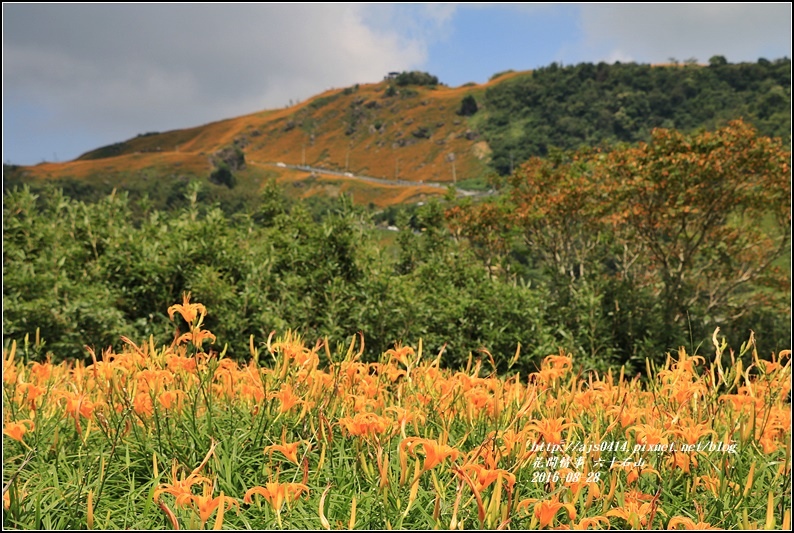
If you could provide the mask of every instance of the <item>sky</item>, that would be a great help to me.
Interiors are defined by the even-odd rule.
[[[605,62],[662,63],[692,59],[704,64],[715,54],[734,62],[791,57],[791,4],[233,4],[3,4],[3,162],[26,165],[74,159],[86,151],[145,133],[190,127],[299,102],[326,90],[379,81],[390,71],[419,70],[429,72],[451,88],[470,82],[485,83],[493,74],[507,70],[528,70],[556,63]]]

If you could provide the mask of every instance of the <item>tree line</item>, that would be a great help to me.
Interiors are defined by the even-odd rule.
[[[371,358],[401,342],[415,344],[422,338],[425,349],[454,367],[487,349],[499,369],[505,369],[520,343],[519,368],[528,371],[543,357],[562,348],[576,354],[586,368],[602,369],[622,363],[638,371],[645,357],[658,360],[681,345],[696,351],[718,327],[736,347],[754,330],[760,355],[790,347],[790,151],[741,121],[716,131],[689,135],[671,130],[657,130],[649,141],[607,151],[588,149],[532,159],[510,176],[496,199],[477,203],[453,198],[390,214],[401,230],[396,234],[378,228],[372,213],[343,197],[312,211],[307,203],[290,201],[272,181],[253,206],[230,213],[203,199],[201,182],[184,185],[183,203],[165,212],[117,191],[94,202],[71,199],[55,186],[35,192],[24,186],[5,192],[3,210],[4,342],[39,336],[46,344],[28,355],[39,359],[49,351],[55,359],[86,357],[85,344],[100,349],[119,345],[121,336],[167,342],[174,333],[165,311],[188,291],[210,311],[205,323],[232,358],[247,355],[250,336],[262,343],[272,331],[296,330],[311,342],[326,337],[333,343],[349,343],[350,336],[362,332]]]
[[[558,152],[551,158],[532,158],[507,179],[502,194],[496,200],[452,208],[447,213],[455,235],[468,241],[486,268],[496,276],[519,276],[543,284],[550,293],[549,306],[565,325],[564,331],[584,331],[587,344],[580,346],[586,353],[639,361],[666,347],[704,342],[717,326],[738,346],[751,329],[768,337],[765,352],[790,346],[791,154],[778,139],[767,138],[742,121],[735,121],[716,131],[687,135],[673,130],[655,129],[650,141],[606,151],[586,148],[573,152]]]
[[[545,156],[555,149],[574,150],[584,146],[611,146],[621,142],[649,141],[653,128],[676,129],[690,134],[699,128],[712,129],[726,125],[730,120],[741,119],[753,125],[762,135],[790,139],[791,63],[789,57],[770,61],[762,58],[755,63],[730,64],[721,56],[713,56],[707,66],[692,64],[659,67],[633,63],[583,63],[569,66],[551,65],[497,84],[486,90],[483,101],[489,117],[477,126],[493,150],[492,166],[501,175],[508,175],[522,162],[534,156]]]

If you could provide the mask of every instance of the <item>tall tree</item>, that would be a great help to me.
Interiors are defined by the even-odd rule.
[[[751,126],[735,120],[723,129],[689,136],[671,130],[655,130],[650,143],[615,151],[596,161],[597,172],[612,189],[613,207],[611,215],[615,227],[629,239],[641,243],[661,284],[660,294],[669,306],[670,319],[678,322],[690,308],[698,308],[708,315],[736,318],[745,312],[756,291],[744,289],[750,285],[781,284],[785,277],[772,266],[788,249],[791,234],[790,201],[791,182],[790,155],[780,141],[760,136]]]
[[[618,323],[637,318],[624,310],[627,294],[629,300],[650,302],[644,309],[654,309],[658,341],[673,349],[690,320],[695,320],[705,330],[716,325],[731,323],[759,305],[769,306],[776,297],[780,310],[788,309],[782,297],[790,293],[790,276],[775,266],[788,251],[791,235],[790,200],[791,183],[790,154],[780,140],[761,136],[750,126],[737,120],[716,131],[687,135],[671,130],[655,129],[648,143],[619,147],[610,152],[587,149],[572,153],[557,153],[546,159],[532,158],[511,176],[508,196],[499,210],[485,203],[464,214],[450,209],[453,232],[469,238],[480,254],[493,253],[495,261],[506,255],[499,237],[483,237],[483,228],[500,231],[503,239],[511,238],[505,227],[519,233],[533,259],[545,267],[546,279],[556,286],[558,300],[577,295],[578,286],[593,291],[600,316],[611,316],[612,326],[601,323],[598,331],[628,331],[637,340],[648,327]]]

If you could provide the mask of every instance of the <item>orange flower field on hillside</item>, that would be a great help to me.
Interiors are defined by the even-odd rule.
[[[269,338],[261,351],[251,339],[251,359],[244,365],[206,348],[215,337],[202,327],[207,310],[187,297],[168,311],[183,331],[169,347],[125,340],[126,350],[92,355],[93,364],[24,362],[21,347],[12,344],[3,354],[4,526],[22,528],[269,528],[330,529],[345,528],[660,529],[789,527],[791,487],[790,351],[746,365],[720,342],[716,331],[712,356],[690,355],[683,348],[660,368],[648,367],[648,379],[629,379],[620,372],[601,375],[581,369],[570,354],[549,355],[530,375],[496,376],[483,361],[471,358],[466,369],[445,369],[442,354],[427,354],[419,347],[397,346],[372,364],[361,361],[364,346],[355,342],[335,353],[322,341],[310,348],[292,334]]]

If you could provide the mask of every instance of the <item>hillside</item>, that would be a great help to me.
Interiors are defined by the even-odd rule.
[[[786,135],[790,128],[790,59],[730,65],[717,55],[706,65],[582,64],[565,68],[555,64],[532,72],[505,72],[483,85],[469,84],[457,88],[425,83],[424,77],[396,79],[328,91],[289,108],[263,111],[187,129],[142,134],[130,140],[95,149],[68,163],[44,163],[29,167],[4,167],[4,190],[22,183],[56,183],[74,197],[98,197],[116,187],[129,190],[136,196],[147,194],[159,208],[180,203],[188,180],[198,178],[206,184],[204,194],[233,210],[252,200],[270,178],[278,180],[292,197],[351,194],[357,203],[383,206],[419,201],[445,192],[444,184],[484,188],[487,175],[496,171],[504,175],[533,155],[545,156],[552,150],[647,140],[653,127],[665,127],[691,131],[712,128],[741,117],[765,135]],[[223,159],[231,167],[234,183],[208,179]],[[336,176],[297,169],[293,165],[338,171]],[[367,176],[383,180],[367,182],[350,177]]]
[[[592,64],[585,63],[564,67],[554,64],[534,71],[531,76],[516,77],[488,88],[483,96],[487,113],[478,116],[474,126],[488,142],[493,154],[491,166],[501,174],[509,174],[514,166],[532,156],[545,156],[555,149],[571,150],[586,146],[613,146],[618,143],[648,142],[654,128],[676,129],[689,134],[701,129],[713,130],[739,118],[750,123],[764,136],[790,138],[791,62],[786,58],[770,61],[762,58],[755,63],[728,64],[723,56],[713,56],[707,66],[687,63],[682,65]]]
[[[194,176],[204,178],[213,170],[212,155],[234,146],[244,152],[246,166],[235,171],[239,186],[252,193],[270,177],[299,190],[298,195],[353,193],[355,201],[383,206],[443,194],[445,188],[423,186],[422,182],[453,183],[453,169],[458,180],[480,178],[488,171],[488,145],[469,126],[467,118],[457,114],[462,99],[473,88],[421,87],[399,87],[388,97],[389,83],[384,82],[331,90],[287,109],[265,111],[192,128],[140,135],[127,141],[99,148],[66,163],[46,163],[17,169],[17,175],[27,180],[75,180],[100,186],[111,184],[128,188],[139,188],[143,182]],[[416,186],[363,183],[348,178],[318,175],[308,181],[311,173],[275,166],[276,162],[291,165],[303,165],[384,179],[414,182]]]

